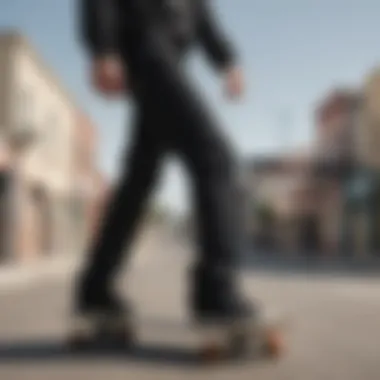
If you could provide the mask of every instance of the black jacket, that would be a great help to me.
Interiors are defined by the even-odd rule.
[[[208,5],[209,0],[79,0],[81,9],[80,15],[81,35],[90,54],[96,56],[109,53],[117,53],[126,30],[132,35],[139,30],[151,27],[159,17],[164,17],[165,25],[173,35],[181,32],[186,34],[185,39],[198,41],[215,66],[222,69],[234,61],[235,55],[228,41],[219,28]],[[183,31],[179,31],[185,25],[187,26]],[[119,31],[124,30],[123,34]]]

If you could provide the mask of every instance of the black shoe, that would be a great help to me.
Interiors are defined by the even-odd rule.
[[[77,291],[75,295],[74,310],[75,313],[80,315],[99,314],[114,316],[122,316],[130,313],[130,307],[127,303],[122,301],[115,291],[108,286],[97,279],[97,281],[90,281],[88,276],[81,279],[78,284]]]
[[[124,303],[111,292],[91,292],[81,297],[79,297],[75,306],[75,310],[71,324],[71,331],[69,335],[68,342],[69,346],[76,350],[88,349],[93,347],[122,348],[128,347],[135,341],[134,332],[134,324],[132,314],[128,305]]]
[[[130,305],[122,301],[115,292],[104,286],[100,286],[100,282],[95,283],[90,281],[81,279],[77,291],[74,307],[74,312],[69,340],[70,347],[77,349],[88,348],[98,344],[113,347],[122,347],[129,346],[134,340],[133,318]]]
[[[193,316],[195,320],[202,323],[211,324],[215,323],[228,324],[256,319],[259,310],[256,305],[242,298],[241,298],[227,296],[224,298],[217,299],[217,297],[209,299],[206,304],[200,304],[193,308]]]
[[[231,272],[197,270],[193,278],[194,282],[193,291],[190,302],[191,307],[194,319],[202,323],[232,323],[255,318],[258,314],[259,310],[258,305],[252,303],[242,297],[238,289],[235,279],[235,275]]]

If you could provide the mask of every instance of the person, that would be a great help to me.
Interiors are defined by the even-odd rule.
[[[168,152],[174,153],[185,165],[191,177],[199,245],[199,249],[190,276],[192,290],[189,295],[189,308],[194,318],[204,321],[233,320],[252,316],[254,306],[244,298],[237,285],[235,268],[244,243],[241,206],[239,196],[237,161],[228,139],[224,137],[217,121],[207,106],[202,94],[185,71],[184,63],[189,52],[197,46],[201,47],[217,71],[224,77],[227,94],[231,98],[242,96],[244,84],[242,71],[239,67],[237,56],[220,27],[207,0],[80,0],[81,12],[81,34],[89,55],[93,87],[101,94],[107,97],[125,95],[134,105],[133,135],[129,155],[105,216],[98,236],[91,247],[87,264],[79,276],[75,299],[75,313],[89,318],[100,313],[111,318],[129,315],[132,311],[128,302],[122,302],[115,288],[114,280],[121,265],[122,253],[129,250],[149,195],[153,188],[163,159]]]

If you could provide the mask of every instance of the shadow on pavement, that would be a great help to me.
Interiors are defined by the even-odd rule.
[[[84,351],[74,351],[63,344],[56,340],[40,340],[36,341],[29,341],[14,343],[0,343],[0,364],[15,364],[20,365],[34,363],[43,364],[54,363],[67,364],[69,365],[74,363],[104,360],[110,360],[140,363],[146,365],[155,365],[172,366],[191,369],[202,367],[202,362],[195,349],[189,348],[184,348],[178,345],[150,344],[139,344],[130,348],[104,348],[100,347],[94,348]],[[227,360],[217,365],[237,365],[257,363],[258,357],[249,357],[239,359]],[[267,362],[266,358],[262,358],[262,361]]]
[[[145,364],[164,365],[187,367],[195,366],[199,361],[195,351],[189,348],[185,349],[175,346],[147,344],[138,345],[130,348],[103,348],[99,347],[84,351],[72,351],[63,344],[56,341],[40,340],[42,341],[28,341],[16,343],[0,343],[0,364],[40,362],[65,361],[69,364],[69,362],[108,359],[141,362]]]

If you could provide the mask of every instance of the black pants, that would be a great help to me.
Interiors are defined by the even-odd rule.
[[[222,135],[217,122],[185,74],[181,63],[182,53],[165,39],[160,41],[157,35],[147,40],[135,50],[126,49],[125,54],[130,76],[133,80],[133,96],[136,107],[136,119],[133,126],[134,135],[128,159],[129,169],[122,175],[107,213],[99,237],[95,242],[86,272],[92,279],[98,290],[108,286],[120,264],[122,254],[130,245],[147,200],[155,184],[165,153],[171,152],[177,155],[184,163],[192,179],[193,195],[196,212],[199,242],[199,255],[197,259],[198,277],[213,279],[215,273],[223,273],[225,286],[223,292],[233,293],[233,268],[242,248],[242,222],[236,175],[236,162],[228,142]]]

